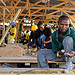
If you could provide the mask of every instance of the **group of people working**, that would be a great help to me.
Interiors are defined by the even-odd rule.
[[[31,28],[31,33],[29,41],[29,45],[33,47],[33,48],[37,47],[38,50],[37,55],[38,67],[41,68],[49,68],[47,60],[54,61],[65,61],[66,57],[72,58],[70,59],[73,61],[75,53],[75,30],[73,28],[69,27],[70,21],[68,16],[64,15],[60,16],[60,17],[58,21],[58,26],[59,26],[58,30],[57,30],[54,32],[52,34],[50,28],[44,27],[46,26],[42,23],[44,22],[39,21],[38,24],[39,25],[33,25]],[[14,27],[15,24],[13,22],[12,27],[14,28],[10,30],[10,34],[8,39],[9,41],[7,42],[12,42],[15,40],[13,39],[16,33],[15,30],[16,31]],[[57,56],[58,51],[62,51],[60,50],[65,50],[63,55],[59,57],[60,56]],[[14,33],[11,32],[13,32],[14,30]],[[13,41],[10,40],[12,39]]]
[[[75,30],[69,26],[70,22],[69,17],[65,15],[64,15],[60,16],[60,17],[58,21],[58,26],[59,26],[58,30],[57,30],[54,32],[52,34],[50,28],[45,27],[43,23],[40,21],[39,22],[37,26],[38,26],[38,29],[34,30],[32,30],[32,33],[34,33],[33,39],[34,39],[32,42],[32,46],[35,47],[33,46],[37,46],[38,50],[37,55],[38,67],[41,68],[48,68],[49,67],[48,64],[47,60],[54,61],[62,61],[62,62],[66,61],[66,57],[68,57],[72,60],[70,61],[73,61],[75,53]],[[57,56],[58,51],[62,51],[60,50],[64,50],[64,54],[61,56]]]

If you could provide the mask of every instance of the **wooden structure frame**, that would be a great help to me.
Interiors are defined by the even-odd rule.
[[[71,22],[74,28],[75,28],[75,24],[74,26],[75,20],[75,1],[67,0],[57,0],[62,2],[56,5],[50,5],[50,4],[49,0],[47,3],[42,3],[42,0],[40,0],[34,3],[30,3],[30,1],[28,0],[25,1],[27,2],[20,0],[0,0],[0,3],[2,3],[0,6],[0,13],[1,11],[0,16],[0,21],[3,22],[4,22],[4,18],[6,23],[7,22],[8,24],[9,20],[13,21],[19,20],[18,21],[20,22],[16,25],[20,25],[18,24],[23,23],[24,19],[25,18],[26,18],[31,21],[33,20],[38,21],[42,21],[47,24],[50,23],[50,24],[54,24],[54,25],[58,23],[58,19],[61,15],[65,14],[70,18],[70,22]],[[5,37],[7,33],[10,28],[10,25],[8,29],[5,34],[5,36],[4,34],[1,40],[0,43],[1,44]],[[3,14],[3,8],[5,8],[5,13],[3,17]],[[12,5],[7,5],[6,2],[8,2]],[[22,16],[24,18],[21,19],[18,17]],[[14,17],[13,20],[11,20],[11,16]],[[52,11],[50,13],[47,11]]]
[[[28,0],[25,2],[26,1],[17,0],[3,0],[5,1],[1,0],[0,2],[2,3],[2,7],[1,5],[0,8],[1,14],[0,15],[1,19],[0,20],[3,20],[3,16],[2,18],[3,14],[2,15],[3,11],[2,11],[4,7],[6,9],[5,16],[6,23],[7,21],[8,23],[10,19],[11,21],[11,15],[14,16],[15,16],[15,12],[16,13],[18,9],[22,9],[20,13],[17,17],[22,16],[24,17],[22,19],[18,18],[15,19],[18,20],[19,20],[18,26],[20,23],[24,23],[21,21],[23,21],[25,17],[27,17],[29,21],[30,20],[43,21],[46,23],[47,20],[47,22],[52,21],[52,24],[57,24],[58,18],[59,17],[64,13],[65,14],[69,16],[72,21],[71,22],[73,21],[74,23],[75,19],[75,14],[74,16],[75,12],[75,1],[67,0],[57,0],[60,1],[64,1],[56,5],[50,5],[49,1],[48,4],[48,5],[45,3],[42,4],[42,2],[41,4],[42,0],[40,0],[35,3],[30,3],[30,1]],[[7,6],[5,2],[9,2],[8,1],[11,3],[11,6]],[[46,11],[54,11],[50,13],[49,13]],[[23,13],[24,10],[26,13]],[[60,15],[57,14],[60,13]]]

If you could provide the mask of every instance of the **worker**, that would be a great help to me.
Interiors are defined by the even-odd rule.
[[[62,62],[66,61],[66,58],[69,57],[69,60],[70,58],[73,63],[73,59],[75,55],[75,30],[74,29],[69,27],[69,21],[70,21],[68,16],[64,15],[63,15],[61,16],[60,17],[58,21],[58,25],[59,25],[58,31],[57,29],[52,35],[52,50],[39,50],[37,54],[38,66],[40,68],[49,68],[47,60],[54,61],[59,61],[57,62],[62,61]],[[63,55],[60,56],[60,53],[58,57],[58,54],[60,50],[61,52],[63,48],[64,52]]]
[[[7,45],[8,41],[8,34],[9,36],[8,32],[7,35],[5,37],[5,42]],[[5,32],[7,30],[7,26],[5,24]]]
[[[43,48],[51,49],[52,47],[51,32],[50,28],[44,27],[46,26],[42,23],[44,22],[39,21],[37,27],[38,25],[38,28],[35,33],[35,38],[37,39],[37,43],[38,49],[45,49]]]
[[[34,48],[36,47],[36,43],[35,36],[35,32],[38,28],[37,25],[32,25],[31,28],[31,32],[29,41],[29,45]]]
[[[26,31],[25,39],[23,44],[27,44],[29,41],[29,32],[28,34],[29,30]]]
[[[8,39],[8,43],[14,43],[16,34],[16,31],[15,22],[12,22],[11,24],[12,26],[9,31]]]

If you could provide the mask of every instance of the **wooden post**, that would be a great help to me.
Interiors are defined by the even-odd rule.
[[[3,38],[5,31],[5,8],[3,8],[3,25],[2,36]],[[2,47],[4,47],[5,39],[4,39],[2,43]]]
[[[48,0],[48,8],[50,5],[50,1]]]
[[[8,32],[11,27],[11,24],[6,31],[4,35],[1,39],[0,42],[0,46],[3,41]],[[18,9],[18,10],[15,16],[14,17],[14,18],[12,22],[16,22],[15,21],[21,10],[22,9]]]
[[[43,16],[44,14],[44,8],[43,10]],[[43,17],[43,22],[44,20],[44,15]]]
[[[16,26],[16,32],[15,43],[17,43],[18,35],[18,25],[17,22],[15,28]]]
[[[45,8],[45,16],[47,12],[47,11]],[[46,7],[46,2],[45,5]]]

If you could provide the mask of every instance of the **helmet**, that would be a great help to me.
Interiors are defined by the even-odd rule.
[[[12,22],[11,25],[15,25],[15,22]]]
[[[32,31],[36,30],[37,29],[38,29],[37,25],[32,25],[31,30]]]

